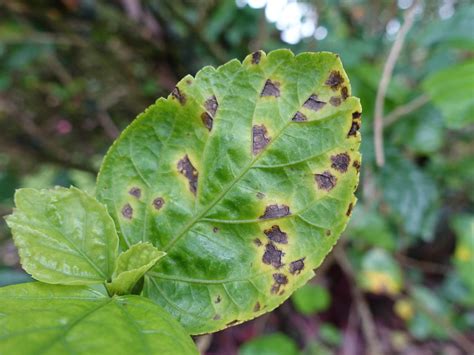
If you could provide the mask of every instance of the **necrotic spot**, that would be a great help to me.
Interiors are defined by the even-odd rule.
[[[207,99],[204,105],[204,106],[211,116],[214,117],[217,111],[218,107],[218,103],[216,98],[213,94],[213,96]]]
[[[300,112],[299,111],[297,112],[296,113],[292,119],[292,121],[299,122],[304,122],[308,120],[306,116]]]
[[[287,244],[288,242],[288,238],[287,233],[283,232],[278,225],[274,225],[269,229],[264,230],[264,234],[271,240],[276,243]]]
[[[348,207],[347,211],[346,212],[346,216],[350,216],[352,212],[353,207],[353,203],[351,202]]]
[[[215,233],[219,232],[219,228],[215,227],[213,229],[214,234]]]
[[[276,268],[280,268],[283,264],[282,263],[282,258],[284,254],[282,251],[277,248],[276,247],[272,242],[269,242],[265,247],[265,251],[262,258],[262,262],[268,265],[271,265]]]
[[[304,262],[305,258],[301,258],[290,263],[289,270],[291,274],[298,274],[303,270],[305,265]]]
[[[135,198],[140,199],[141,195],[141,189],[137,187],[133,187],[129,190],[129,194],[132,196],[137,197]]]
[[[336,107],[340,105],[342,101],[341,102],[341,98],[337,97],[331,97],[329,101],[332,106],[336,106]]]
[[[261,306],[259,302],[256,302],[256,303],[253,309],[254,312],[258,312],[261,308]]]
[[[327,235],[325,236],[330,236],[331,234],[331,230],[326,230],[325,234]]]
[[[178,87],[175,87],[172,92],[172,96],[178,100],[182,105],[184,105],[186,101],[186,97],[183,92],[182,94],[180,90]]]
[[[225,325],[229,326],[233,325],[239,322],[239,320],[234,320],[230,322]]]
[[[332,161],[331,167],[339,171],[340,172],[346,172],[350,163],[350,156],[346,153],[342,153],[335,155],[331,156],[331,163]]]
[[[285,205],[284,205],[272,204],[274,205],[269,205],[267,206],[263,215],[259,217],[261,219],[278,218],[290,215],[290,211],[289,206]]]
[[[262,244],[261,240],[257,238],[254,239],[254,244],[257,246],[261,246]]]
[[[154,199],[152,203],[153,207],[157,210],[160,210],[163,206],[165,203],[164,199],[162,197],[158,197]]]
[[[207,112],[203,112],[201,115],[201,119],[205,127],[210,131],[212,130],[213,124],[213,117]]]
[[[217,304],[221,302],[221,297],[218,295],[215,301],[216,305]]]
[[[271,293],[275,294],[279,292],[282,285],[286,285],[288,283],[288,279],[287,276],[281,273],[275,273],[272,275],[275,282],[272,286],[271,291]]]
[[[190,161],[188,155],[186,155],[178,162],[177,167],[179,172],[186,177],[189,183],[189,187],[191,192],[195,195],[196,195],[198,179],[198,173]]]
[[[356,112],[358,111],[352,113],[353,120],[354,119],[356,119],[361,117],[361,112]]]
[[[263,199],[265,196],[265,194],[261,192],[257,192],[256,197],[259,199]]]
[[[221,318],[222,317],[218,314],[216,314],[213,318],[213,320],[220,320]]]
[[[252,53],[252,64],[258,64],[260,62],[261,56],[261,52],[259,51],[255,51],[257,52]]]
[[[351,127],[348,133],[348,137],[351,136],[356,136],[357,133],[360,128],[360,126],[359,122],[355,121],[353,121],[351,125]]]
[[[356,170],[358,173],[360,170],[360,168],[361,166],[359,161],[355,160],[353,163],[353,166]]]
[[[328,191],[332,190],[335,186],[337,181],[336,177],[332,175],[329,171],[326,171],[321,174],[315,174],[315,180],[319,188]]]
[[[260,96],[264,97],[265,96],[270,96],[279,97],[280,95],[280,88],[279,90],[280,83],[279,83],[275,81],[273,82],[269,79],[268,79],[265,84]]]
[[[267,137],[267,131],[265,126],[263,125],[254,125],[253,128],[253,144],[252,151],[254,155],[256,155],[260,152],[267,146],[271,139],[270,137]]]
[[[124,205],[121,211],[122,214],[124,218],[131,219],[132,219],[133,215],[133,210],[132,206],[128,203]]]
[[[337,90],[344,81],[344,80],[339,71],[332,71],[329,76],[325,83],[326,85],[330,86],[332,90]]]
[[[314,111],[318,111],[319,110],[326,105],[326,102],[319,100],[317,95],[313,94],[305,101],[305,102],[303,105],[304,107]]]
[[[348,89],[345,85],[343,88],[342,86],[341,92],[341,96],[343,100],[346,100],[349,96]]]

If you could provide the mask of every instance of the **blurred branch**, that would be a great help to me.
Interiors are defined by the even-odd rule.
[[[374,128],[374,141],[376,162],[379,167],[383,166],[385,162],[383,143],[383,125],[384,103],[386,94],[393,72],[396,63],[402,48],[407,34],[414,22],[418,1],[414,1],[413,5],[406,11],[404,18],[404,22],[399,31],[387,58],[384,66],[381,80],[380,80],[377,92],[375,105]]]
[[[389,126],[393,124],[403,117],[413,112],[422,107],[429,102],[430,99],[429,96],[423,94],[414,99],[408,103],[404,105],[398,107],[387,115],[385,117],[383,123],[384,128]]]
[[[199,41],[212,56],[220,62],[222,63],[227,61],[227,56],[225,50],[217,43],[210,41],[206,38],[202,32],[202,28],[191,21],[176,8],[173,1],[167,2],[166,1],[162,3],[175,17],[189,29],[190,33],[194,34]]]
[[[449,272],[450,268],[446,265],[434,263],[426,261],[414,259],[400,253],[396,253],[395,258],[402,264],[410,268],[418,269],[426,273],[444,275]]]
[[[382,349],[381,345],[378,341],[376,331],[376,327],[369,307],[361,291],[358,287],[356,277],[351,264],[342,248],[335,248],[333,252],[335,258],[344,273],[349,280],[351,287],[351,291],[362,325],[362,329],[367,345],[369,355],[382,355]]]

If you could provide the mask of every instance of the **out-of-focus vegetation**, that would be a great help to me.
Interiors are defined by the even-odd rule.
[[[337,247],[316,273],[316,278],[276,311],[248,323],[196,340],[203,352],[211,354],[307,354],[420,353],[473,354],[474,330],[474,6],[470,0],[316,0],[312,1],[262,0],[184,0],[162,1],[142,0],[100,1],[88,0],[36,1],[0,0],[0,215],[10,214],[14,189],[21,187],[77,186],[93,193],[97,168],[104,153],[122,129],[159,96],[167,95],[181,77],[206,65],[218,65],[234,57],[242,59],[250,51],[288,47],[297,52],[327,50],[339,53],[352,82],[354,95],[361,97],[363,108],[363,161],[358,203],[349,226]],[[397,43],[411,10],[415,17],[396,61],[383,102],[384,167],[375,163],[373,122],[378,88],[392,47]],[[18,257],[3,219],[0,223],[0,285],[31,280],[18,267]]]

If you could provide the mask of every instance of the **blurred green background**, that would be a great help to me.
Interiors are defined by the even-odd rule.
[[[104,153],[123,128],[158,97],[168,95],[180,78],[207,65],[219,65],[233,58],[243,59],[245,55],[258,49],[292,48],[293,52],[330,50],[339,54],[350,77],[354,95],[361,98],[363,107],[363,162],[357,203],[350,225],[333,253],[328,257],[312,281],[277,310],[248,323],[195,339],[202,353],[259,355],[400,353],[405,354],[453,354],[474,353],[474,109],[474,2],[467,0],[297,0],[177,0],[167,1],[137,0],[105,1],[83,0],[32,1],[0,0],[0,216],[11,213],[14,189],[21,187],[77,186],[93,193],[96,173]],[[389,81],[383,111],[385,166],[375,164],[373,120],[377,92],[389,53],[405,28],[408,32]],[[17,253],[4,220],[0,218],[0,286],[31,280],[20,269]],[[404,26],[411,13],[414,17],[412,26]]]

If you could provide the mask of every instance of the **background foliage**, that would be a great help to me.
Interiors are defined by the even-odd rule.
[[[202,351],[211,354],[288,354],[365,353],[367,349],[382,353],[462,353],[471,351],[474,338],[474,149],[474,6],[470,0],[438,0],[414,2],[410,0],[316,0],[312,1],[260,0],[176,0],[172,1],[128,0],[102,2],[91,0],[0,1],[0,215],[11,213],[13,191],[20,187],[74,186],[93,192],[97,167],[110,144],[135,116],[158,97],[167,95],[180,78],[209,64],[218,65],[234,57],[241,59],[250,51],[289,47],[295,52],[327,50],[339,53],[352,82],[354,95],[360,96],[364,108],[361,183],[358,202],[349,227],[334,252],[318,270],[313,281],[277,310],[246,324],[195,339]],[[410,11],[414,11],[414,20],[396,62],[384,101],[384,138],[385,166],[376,166],[373,127],[375,100],[387,57]],[[5,222],[0,220],[0,286],[30,280],[18,265],[18,257]]]

